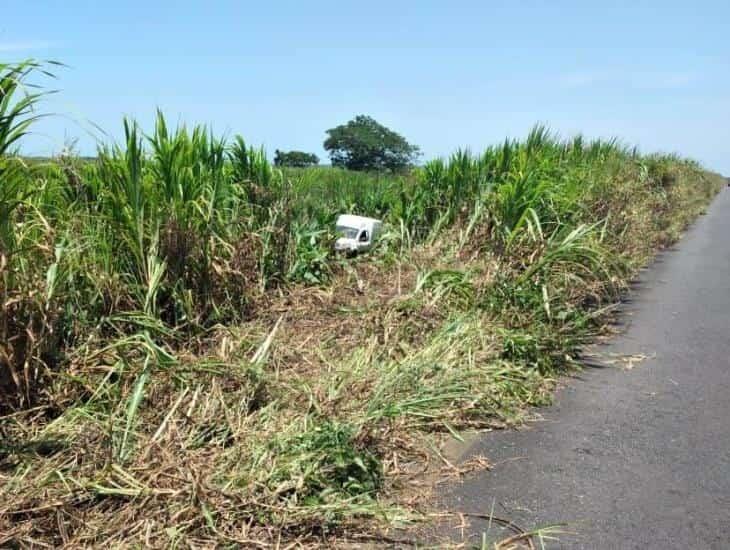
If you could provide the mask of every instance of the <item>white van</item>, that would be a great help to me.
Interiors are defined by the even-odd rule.
[[[368,250],[380,233],[382,228],[382,222],[379,220],[355,215],[343,214],[338,217],[336,223],[336,230],[339,236],[335,243],[335,250],[351,253],[355,253]]]

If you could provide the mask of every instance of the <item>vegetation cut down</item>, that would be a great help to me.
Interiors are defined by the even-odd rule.
[[[439,442],[464,430],[511,426],[523,420],[529,406],[549,402],[554,377],[577,362],[582,344],[606,332],[612,309],[631,278],[660,249],[674,242],[725,182],[694,162],[670,155],[644,155],[615,141],[561,139],[539,125],[522,141],[508,140],[477,155],[463,150],[406,171],[354,172],[339,167],[273,168],[264,153],[239,137],[226,141],[202,126],[170,128],[162,113],[146,134],[133,120],[124,120],[122,143],[101,146],[93,161],[66,155],[44,162],[26,162],[17,152],[44,96],[25,85],[47,67],[28,62],[0,68],[0,546],[267,546],[290,542],[308,545],[359,543],[428,518],[431,510],[425,481],[462,472],[440,455]],[[344,212],[384,219],[384,233],[369,254],[351,259],[333,254],[335,218]]]

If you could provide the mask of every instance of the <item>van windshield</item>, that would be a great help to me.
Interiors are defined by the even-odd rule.
[[[357,237],[358,231],[357,229],[345,226],[338,225],[335,230],[344,237],[350,239],[354,239]]]

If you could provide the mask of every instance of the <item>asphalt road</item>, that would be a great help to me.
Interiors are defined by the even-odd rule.
[[[525,529],[563,522],[570,534],[564,534],[547,548],[625,549],[730,548],[730,189],[724,189],[707,211],[686,234],[676,247],[663,253],[642,276],[623,312],[625,332],[597,350],[602,354],[649,355],[628,371],[618,367],[587,368],[558,392],[554,405],[540,412],[545,418],[523,430],[491,433],[480,436],[463,457],[482,453],[497,465],[490,471],[481,473],[450,489],[445,498],[452,509],[510,518]],[[468,533],[480,540],[486,524],[477,522]]]

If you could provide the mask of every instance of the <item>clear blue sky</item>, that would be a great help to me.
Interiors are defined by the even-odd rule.
[[[646,150],[676,151],[702,161],[706,166],[730,174],[730,1],[536,2],[503,1],[300,1],[284,2],[124,0],[107,2],[3,0],[0,24],[0,58],[10,61],[30,56],[60,60],[68,65],[54,85],[61,92],[47,101],[47,109],[65,115],[44,121],[24,149],[32,154],[58,151],[66,137],[80,137],[79,146],[84,154],[94,150],[91,121],[116,138],[120,135],[122,115],[132,115],[149,129],[157,105],[173,120],[209,123],[217,132],[240,133],[251,143],[264,145],[271,153],[275,148],[311,151],[326,159],[321,147],[325,130],[361,113],[369,114],[422,147],[425,158],[446,154],[463,145],[478,150],[507,136],[522,137],[537,120],[564,134],[582,132],[589,136],[617,136]]]

